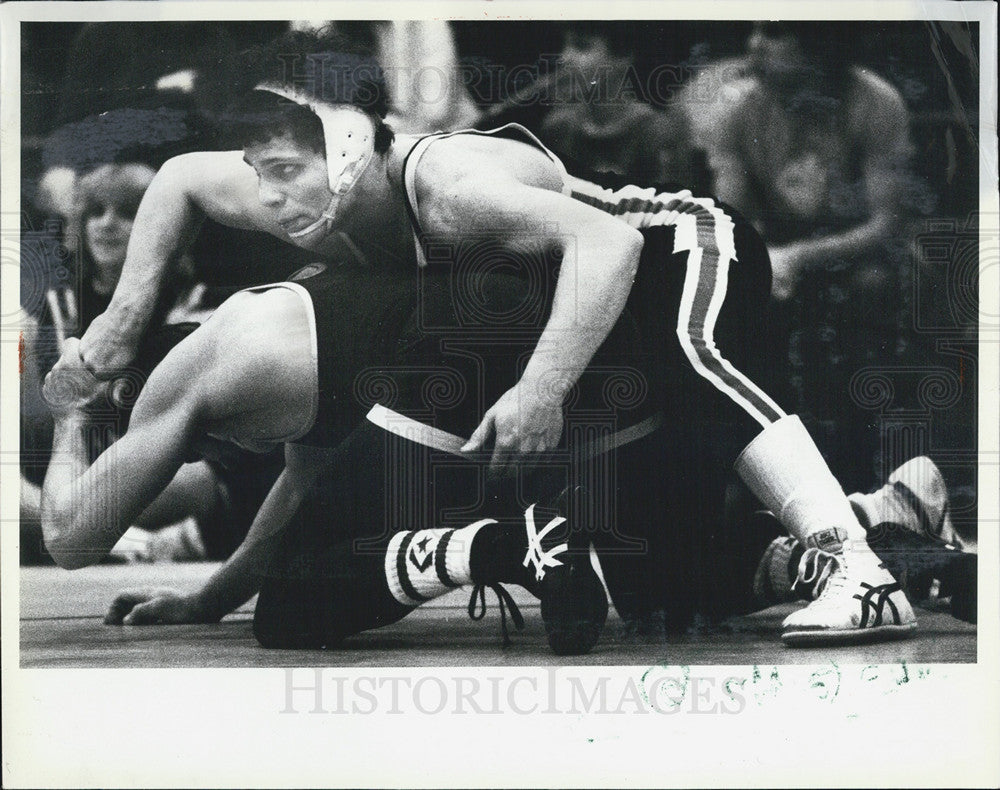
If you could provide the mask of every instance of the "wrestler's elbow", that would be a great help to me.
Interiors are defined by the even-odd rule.
[[[83,544],[79,538],[80,529],[74,518],[71,509],[60,502],[59,497],[45,497],[43,501],[41,523],[45,548],[57,565],[64,569],[73,570],[95,564],[104,555]]]
[[[45,532],[44,541],[46,550],[58,566],[67,570],[76,570],[96,563],[104,556],[104,552],[97,551],[91,547],[80,545],[79,541],[73,540],[71,528],[54,527],[51,532]]]

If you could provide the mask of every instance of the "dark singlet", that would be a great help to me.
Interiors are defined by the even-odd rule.
[[[450,133],[490,135],[519,140],[542,150],[563,173],[563,194],[615,217],[643,234],[645,242],[629,304],[638,315],[648,338],[677,336],[682,359],[758,423],[764,427],[784,415],[773,399],[723,357],[714,341],[715,325],[727,294],[730,267],[734,267],[738,275],[769,283],[769,264],[762,244],[755,245],[759,250],[737,249],[737,235],[747,238],[747,233],[737,227],[745,223],[733,210],[711,198],[693,195],[690,190],[673,187],[640,187],[619,176],[589,175],[586,179],[569,174],[563,163],[527,130],[514,123],[488,132],[465,131]],[[427,265],[426,239],[418,224],[414,172],[422,152],[434,140],[451,135],[433,135],[418,141],[404,162],[403,179],[415,239],[418,264]],[[668,266],[677,283],[670,289],[638,282]],[[643,291],[654,292],[638,303]]]
[[[309,265],[292,276],[289,281],[305,289],[314,318],[317,356],[318,405],[314,424],[298,442],[321,446],[335,446],[364,418],[368,399],[357,389],[363,385],[358,373],[394,363],[403,348],[403,328],[417,308],[419,296],[416,277],[383,275],[320,263]]]

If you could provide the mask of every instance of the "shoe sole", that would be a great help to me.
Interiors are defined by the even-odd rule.
[[[540,609],[549,645],[554,654],[561,656],[583,655],[589,653],[599,640],[608,616],[608,605],[603,585],[591,566],[589,557],[572,558],[566,565],[549,571],[542,583],[543,589],[540,596]]]
[[[783,632],[780,639],[787,645],[793,647],[807,647],[837,645],[850,645],[903,639],[911,637],[917,631],[917,622],[898,625],[888,625],[866,628],[838,629],[814,629]]]

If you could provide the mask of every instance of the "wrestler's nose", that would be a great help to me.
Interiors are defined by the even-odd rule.
[[[258,192],[258,197],[261,204],[269,208],[275,208],[280,206],[284,201],[284,197],[283,193],[265,180],[261,179],[259,183]]]

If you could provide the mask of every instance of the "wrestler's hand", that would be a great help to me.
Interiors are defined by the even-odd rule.
[[[197,606],[194,596],[183,595],[171,589],[162,588],[125,591],[116,596],[104,619],[105,624],[114,625],[181,624],[215,622],[216,619],[209,617]]]
[[[558,444],[563,428],[562,400],[534,382],[522,379],[502,396],[487,412],[467,443],[462,448],[462,452],[473,452],[483,449],[491,435],[496,435],[489,470],[498,474],[513,474],[516,464],[531,463],[531,454],[552,449]]]
[[[78,411],[102,397],[106,396],[108,383],[97,379],[85,365],[80,353],[80,341],[75,338],[68,338],[65,342],[61,357],[46,376],[43,387],[43,398],[53,413],[59,415]]]
[[[132,361],[135,351],[134,345],[128,341],[122,332],[120,321],[107,310],[93,319],[80,341],[80,355],[90,370],[100,379],[110,378],[117,371],[125,367]]]

